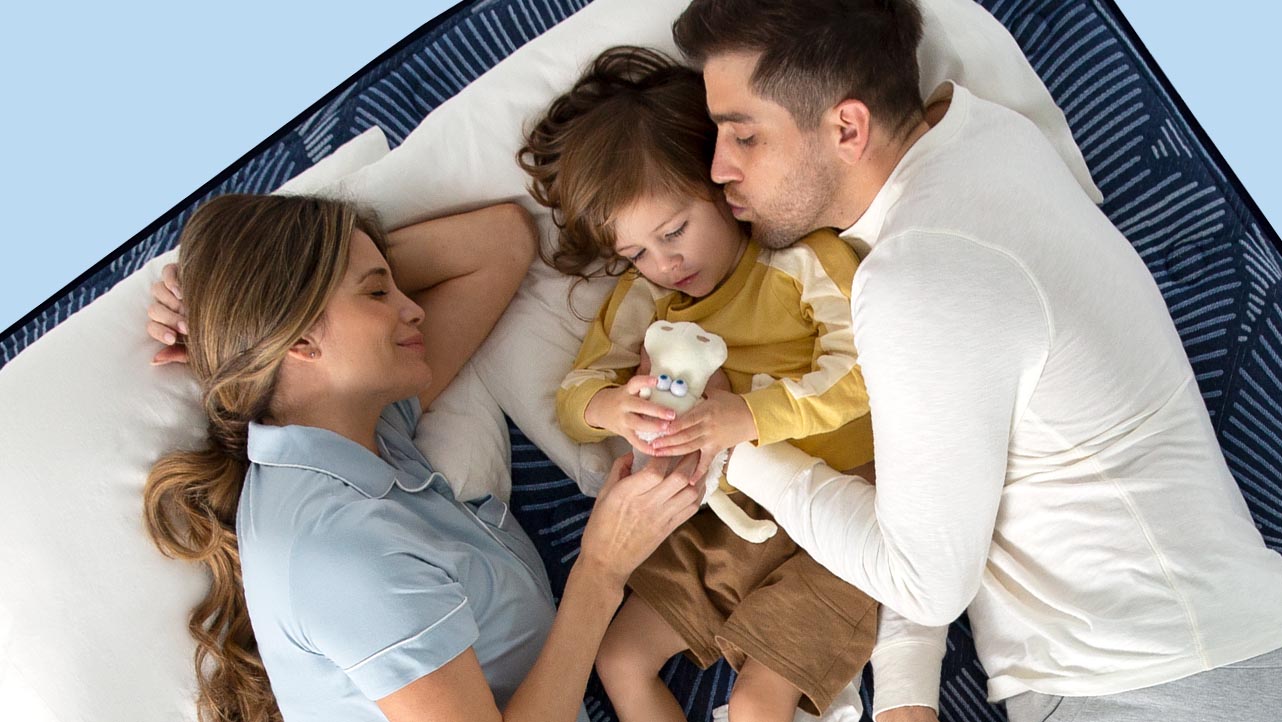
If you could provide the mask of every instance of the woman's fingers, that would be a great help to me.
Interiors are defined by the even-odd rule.
[[[185,346],[177,345],[164,347],[155,355],[151,361],[152,365],[164,365],[170,363],[188,363],[188,354]]]
[[[173,334],[184,334],[188,331],[184,316],[156,301],[147,308],[147,315],[150,320]],[[166,340],[153,334],[153,338],[172,345],[173,340]]]
[[[181,289],[178,278],[178,268],[177,264],[171,263],[164,266],[162,270],[162,281],[172,295],[176,297],[179,301],[182,299]]]

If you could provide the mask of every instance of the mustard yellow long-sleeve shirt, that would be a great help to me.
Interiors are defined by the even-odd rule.
[[[581,442],[599,441],[612,433],[586,424],[583,416],[590,399],[601,389],[625,384],[638,367],[645,331],[656,320],[691,321],[724,338],[729,353],[724,367],[733,391],[745,397],[756,424],[759,445],[786,440],[837,469],[852,469],[872,460],[873,450],[868,398],[852,338],[850,290],[858,260],[853,251],[830,230],[814,232],[788,248],[772,251],[750,242],[729,278],[711,294],[700,299],[657,286],[635,272],[624,274],[590,327],[571,372],[566,377],[557,393],[557,419],[569,437]],[[761,389],[751,389],[755,374],[766,374],[776,380]]]

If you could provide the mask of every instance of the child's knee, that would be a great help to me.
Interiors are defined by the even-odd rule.
[[[616,683],[637,677],[643,672],[642,663],[643,656],[635,640],[631,639],[626,630],[619,629],[615,624],[608,628],[596,655],[595,664],[598,675],[605,683]]]

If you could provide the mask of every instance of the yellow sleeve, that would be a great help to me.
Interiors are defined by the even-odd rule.
[[[625,384],[631,377],[640,363],[640,354],[646,329],[655,319],[655,299],[650,285],[631,272],[620,278],[614,290],[589,327],[572,369],[566,376],[557,392],[556,403],[557,420],[564,432],[575,441],[582,443],[598,441],[614,435],[610,431],[591,426],[584,420],[584,413],[592,397],[602,389]]]
[[[833,431],[869,412],[868,397],[853,341],[851,322],[850,290],[858,260],[851,248],[829,231],[813,233],[784,252],[776,253],[771,266],[790,279],[804,318],[815,327],[816,337],[811,371],[796,379],[782,379],[744,395],[756,422],[758,434],[757,446],[789,439],[801,439]]]

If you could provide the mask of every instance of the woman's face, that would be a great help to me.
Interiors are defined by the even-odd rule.
[[[646,196],[635,202],[618,215],[614,225],[616,238],[615,252],[629,260],[640,273],[656,285],[698,297],[709,295],[733,270],[745,241],[744,235],[719,193],[716,201],[688,197]]]
[[[394,285],[388,264],[368,235],[356,229],[351,240],[349,260],[343,280],[328,302],[321,320],[309,335],[317,353],[317,367],[326,377],[327,385],[337,394],[345,397],[376,395],[388,403],[415,395],[428,386],[433,376],[424,355],[425,343],[418,327],[424,317],[424,311]]]

